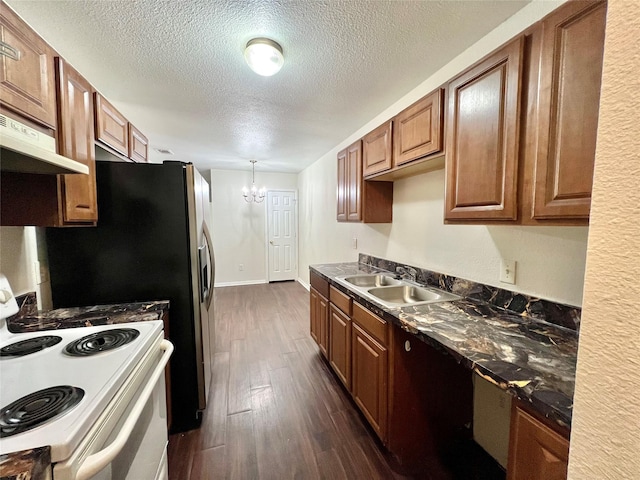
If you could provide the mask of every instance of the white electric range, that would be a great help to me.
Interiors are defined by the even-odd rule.
[[[56,480],[75,479],[153,479],[166,478],[166,449],[167,441],[164,369],[173,349],[172,344],[163,339],[163,324],[161,320],[153,321],[14,334],[7,330],[4,320],[0,320],[0,446],[0,455],[46,446],[50,447],[52,468]],[[10,289],[4,278],[0,278],[0,300],[5,314],[17,309],[9,300],[4,302]]]

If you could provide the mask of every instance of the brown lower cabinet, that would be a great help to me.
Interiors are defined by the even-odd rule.
[[[531,412],[521,403],[514,402],[512,407],[509,456],[507,475],[507,480],[563,480],[567,478],[569,446],[568,433],[551,426],[536,414]]]
[[[329,361],[331,366],[341,381],[347,389],[351,390],[351,320],[349,316],[344,313],[332,303],[330,303],[329,338]]]
[[[314,272],[310,272],[310,281],[311,285],[310,292],[310,333],[315,342],[319,345],[320,351],[325,358],[328,358],[329,338],[329,285],[327,280]]]
[[[352,391],[353,399],[369,422],[372,427],[381,440],[385,441],[387,434],[388,404],[388,350],[385,346],[378,342],[370,335],[354,320],[352,324]]]
[[[312,288],[310,290],[310,334],[319,346],[321,352],[325,358],[328,358],[328,300],[324,297],[316,290]]]

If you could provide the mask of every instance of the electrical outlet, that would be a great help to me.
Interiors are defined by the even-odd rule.
[[[357,249],[357,238],[354,237],[352,240],[352,247],[353,249]]]
[[[239,267],[239,271],[243,271],[244,270],[244,266],[243,264],[239,264],[238,269]]]
[[[514,260],[502,260],[501,262],[500,281],[504,283],[515,284],[517,262]]]

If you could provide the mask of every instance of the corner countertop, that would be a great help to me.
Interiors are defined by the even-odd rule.
[[[326,279],[329,283],[384,319],[397,325],[427,343],[450,354],[461,364],[520,399],[530,404],[534,409],[564,428],[570,428],[572,412],[578,340],[577,332],[511,312],[478,300],[466,298],[456,301],[405,307],[388,308],[358,293],[335,280],[338,276],[377,273],[397,274],[372,266],[354,262],[346,263],[313,265],[309,268]]]
[[[148,302],[131,303],[55,309],[46,311],[37,311],[23,306],[18,314],[7,319],[7,328],[12,333],[21,333],[92,326],[105,325],[156,320],[163,320],[169,309],[169,301],[152,301]],[[25,303],[29,303],[28,299]]]

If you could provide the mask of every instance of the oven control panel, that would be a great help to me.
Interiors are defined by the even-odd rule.
[[[4,319],[17,313],[18,313],[19,309],[9,283],[5,275],[0,274],[0,319]]]

